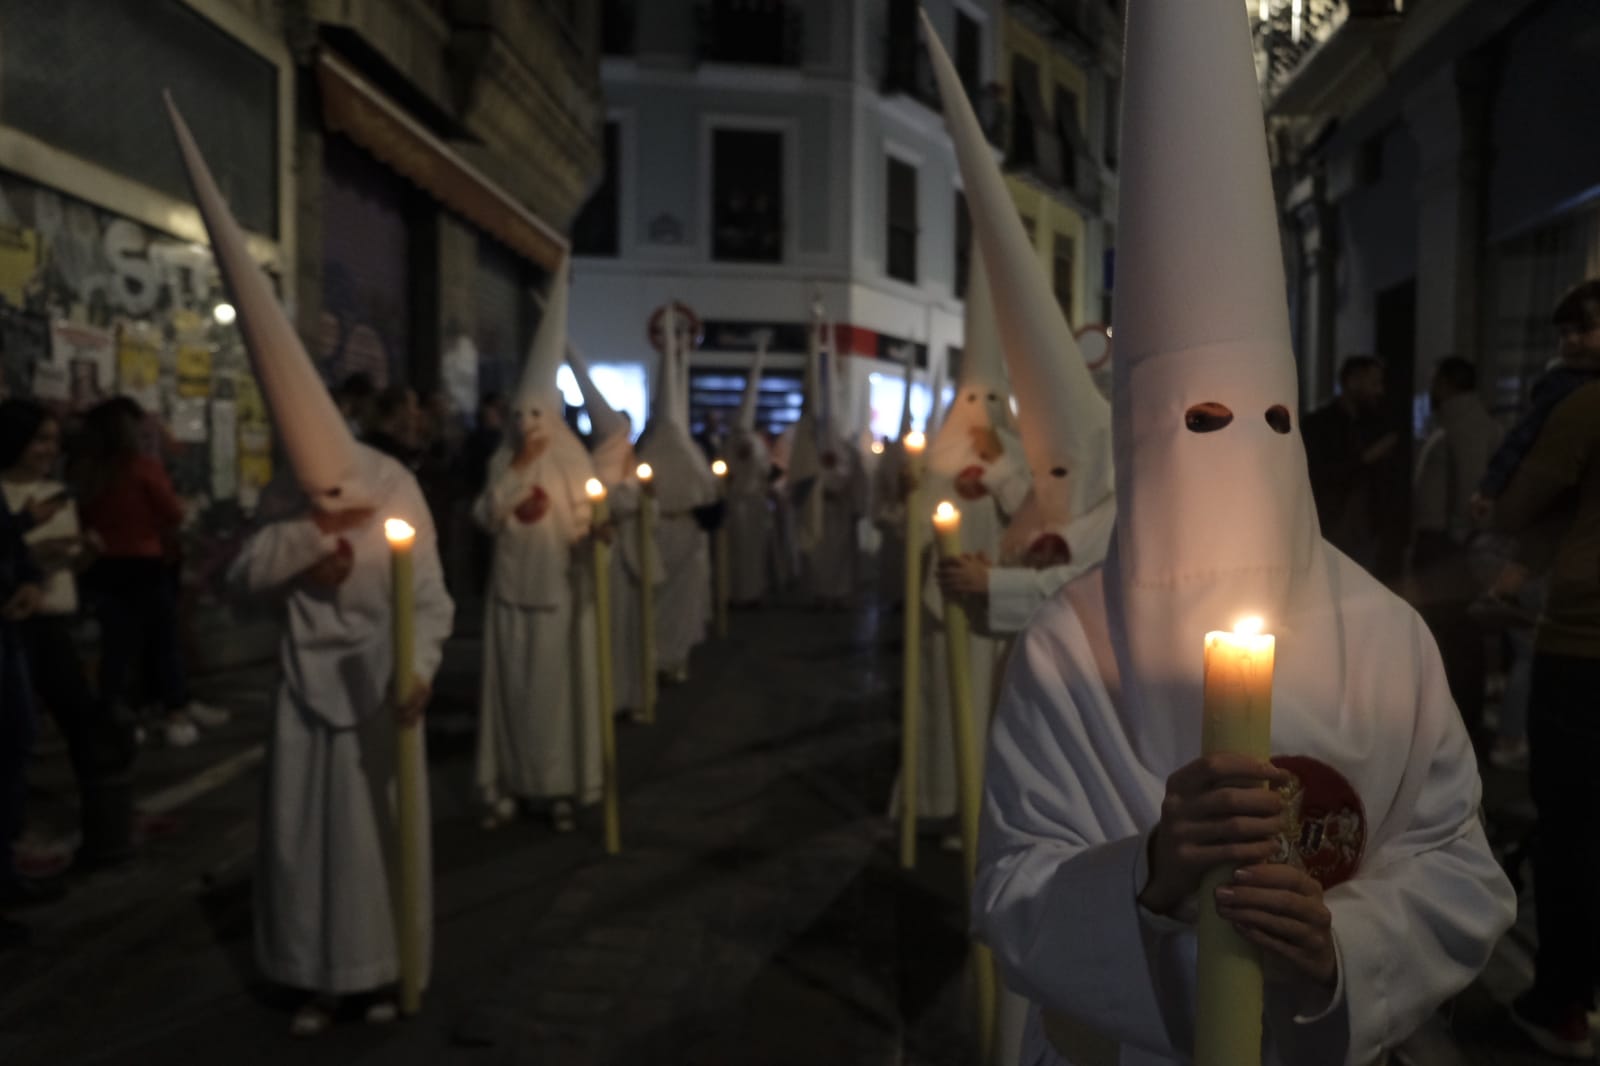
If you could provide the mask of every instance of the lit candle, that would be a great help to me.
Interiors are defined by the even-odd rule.
[[[920,724],[920,643],[922,564],[920,458],[927,441],[922,433],[913,431],[905,437],[903,443],[909,484],[906,503],[903,612],[902,739],[900,856],[902,868],[911,869],[916,866]]]
[[[647,723],[654,723],[658,695],[656,669],[656,622],[654,602],[654,579],[651,547],[653,543],[653,469],[649,463],[640,463],[634,472],[641,485],[638,527],[638,547],[640,574],[640,683],[643,719]]]
[[[409,1015],[419,1012],[423,985],[422,938],[428,917],[423,912],[423,891],[426,875],[419,845],[426,818],[421,783],[423,759],[421,730],[415,723],[398,727],[396,742],[397,818],[398,845],[396,851],[398,889],[396,915],[401,1010]],[[414,528],[402,519],[392,518],[385,521],[385,532],[392,554],[392,615],[393,666],[391,687],[394,701],[401,706],[411,698],[415,681]]]
[[[1259,1066],[1262,1035],[1263,984],[1260,951],[1216,914],[1215,889],[1231,880],[1232,866],[1223,866],[1203,877],[1199,897],[1195,1066]],[[1205,635],[1202,740],[1202,753],[1224,752],[1245,755],[1264,761],[1270,759],[1271,701],[1275,655],[1275,637],[1264,633],[1260,618],[1247,618],[1238,623],[1233,632],[1214,631]]]
[[[885,452],[885,446],[881,440],[874,440],[869,447],[873,455],[882,456]]]
[[[971,674],[969,622],[964,605],[954,597],[942,597],[942,603],[958,790],[958,810],[968,902],[970,907],[975,878],[977,837],[981,800],[981,759],[975,723]],[[978,1030],[986,1058],[992,1050],[997,992],[994,964],[986,947],[975,943],[973,960],[976,976],[975,986],[978,1005]],[[937,554],[942,561],[960,556],[961,514],[950,501],[940,501],[932,517]]]
[[[610,574],[609,545],[599,537],[592,537],[592,563],[595,604],[596,643],[603,784],[604,841],[607,854],[617,854],[620,849],[620,803],[615,734],[615,700],[613,684],[612,641],[609,580]],[[609,521],[606,490],[598,479],[589,478],[584,487],[593,508],[593,528],[599,529]]]
[[[728,637],[728,602],[730,593],[728,513],[725,506],[722,517],[714,538],[716,599],[715,608],[715,629],[720,640]],[[720,497],[723,501],[727,501],[729,468],[725,460],[718,458],[711,465],[711,470],[718,480]]]

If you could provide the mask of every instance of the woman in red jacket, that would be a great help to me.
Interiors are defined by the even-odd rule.
[[[113,704],[126,698],[130,672],[139,664],[166,709],[165,738],[171,746],[186,747],[197,740],[197,725],[214,726],[227,722],[228,713],[189,699],[180,648],[176,583],[170,576],[184,509],[161,462],[141,451],[138,434],[145,412],[131,399],[117,398],[98,405],[87,414],[77,469],[82,522],[103,542],[101,556],[89,573],[100,623],[102,648],[100,682],[102,697]]]

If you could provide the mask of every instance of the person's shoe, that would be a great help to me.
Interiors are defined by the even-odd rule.
[[[500,796],[489,804],[480,826],[487,830],[496,829],[515,820],[517,813],[517,805],[515,799],[510,796]]]
[[[393,1023],[399,1018],[399,1009],[397,1004],[392,998],[380,998],[369,1004],[364,1013],[364,1019],[368,1024],[381,1025]]]
[[[1551,1007],[1542,1001],[1530,990],[1517,998],[1510,1006],[1510,1019],[1535,1045],[1550,1055],[1575,1061],[1594,1061],[1595,1050],[1585,1009],[1580,1004],[1564,1009]]]
[[[167,746],[173,748],[186,748],[195,744],[199,736],[197,727],[188,717],[180,713],[168,717],[163,724],[164,738]]]
[[[570,833],[576,830],[575,813],[573,805],[570,801],[564,799],[553,802],[551,809],[551,817],[554,828],[557,833]]]
[[[327,999],[319,997],[302,1005],[291,1018],[290,1029],[291,1035],[297,1038],[310,1038],[326,1032],[332,1025],[337,1004]]]
[[[61,900],[66,894],[65,884],[58,878],[40,879],[22,877],[12,877],[0,883],[0,909],[12,910],[45,905]]]
[[[1497,768],[1508,770],[1526,770],[1529,765],[1529,751],[1526,739],[1507,743],[1497,740],[1489,755],[1489,762]]]
[[[223,708],[213,706],[197,701],[189,701],[183,712],[191,722],[202,728],[217,728],[227,724],[231,719],[231,711]]]

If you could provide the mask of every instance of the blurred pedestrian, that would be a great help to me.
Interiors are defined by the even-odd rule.
[[[42,595],[35,613],[20,625],[35,692],[54,718],[66,744],[80,796],[84,832],[75,863],[82,869],[124,858],[128,850],[131,813],[124,790],[107,784],[132,761],[135,748],[129,723],[114,716],[112,705],[93,691],[73,633],[80,603],[75,576],[98,555],[98,538],[82,532],[71,492],[54,477],[60,452],[61,423],[38,404],[23,399],[0,402],[0,488],[9,507],[31,525],[25,537],[31,557],[42,576]]]
[[[1477,740],[1482,734],[1486,679],[1484,630],[1468,611],[1490,577],[1488,555],[1474,549],[1479,540],[1472,515],[1471,499],[1503,432],[1478,396],[1476,367],[1464,359],[1449,356],[1438,364],[1430,388],[1434,427],[1420,450],[1414,478],[1410,583],[1411,599],[1437,640],[1451,692],[1470,734]]]
[[[102,545],[101,555],[86,575],[92,591],[101,633],[100,695],[114,705],[126,699],[133,672],[139,668],[154,682],[165,714],[162,726],[166,742],[173,747],[191,746],[198,738],[198,726],[217,727],[229,721],[229,713],[190,698],[179,634],[178,590],[170,572],[170,561],[176,555],[184,511],[162,463],[141,451],[138,438],[144,411],[133,401],[121,396],[96,406],[86,415],[80,448],[73,465],[83,525]]]
[[[14,515],[0,497],[0,949],[27,941],[28,930],[5,916],[10,911],[59,895],[22,876],[16,869],[13,848],[24,824],[26,792],[25,770],[32,750],[34,723],[30,683],[19,625],[34,612],[42,596],[41,575],[32,563],[22,538],[27,522]]]
[[[355,372],[344,378],[334,393],[339,411],[349,429],[358,440],[365,436],[372,418],[374,404],[377,397],[377,389],[370,375],[364,372]]]
[[[364,442],[395,459],[414,473],[419,469],[422,453],[420,435],[422,416],[419,400],[414,390],[403,386],[392,386],[379,394],[372,407],[372,418]]]
[[[1354,354],[1341,363],[1339,393],[1333,401],[1303,417],[1302,427],[1314,500],[1324,538],[1370,572],[1377,566],[1380,552],[1380,525],[1382,464],[1396,454],[1401,441],[1400,433],[1387,425],[1382,416],[1386,390],[1384,367],[1376,357]]]
[[[458,476],[465,500],[476,500],[486,487],[490,463],[493,456],[506,441],[505,400],[501,392],[491,391],[484,394],[479,405],[474,425],[465,437],[458,460]],[[494,540],[473,523],[470,528],[470,574],[472,591],[481,592],[487,583]]]

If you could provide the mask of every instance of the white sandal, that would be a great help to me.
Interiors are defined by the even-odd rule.
[[[365,1020],[368,1024],[377,1025],[389,1024],[395,1022],[399,1016],[398,1004],[392,999],[384,998],[373,1002],[367,1008],[364,1015]]]

